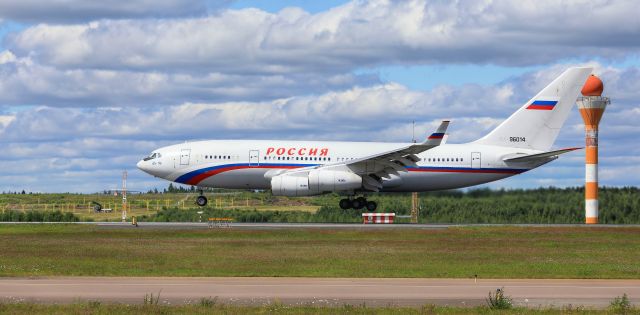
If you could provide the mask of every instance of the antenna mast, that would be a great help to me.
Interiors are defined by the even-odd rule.
[[[127,214],[127,190],[126,186],[127,176],[127,171],[125,170],[123,171],[122,180],[122,222],[126,222]]]
[[[416,120],[412,121],[412,142],[415,143],[416,143],[415,134],[415,121]]]

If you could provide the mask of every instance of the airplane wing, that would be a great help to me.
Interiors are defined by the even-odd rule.
[[[432,133],[423,143],[416,143],[393,150],[343,162],[334,163],[330,164],[291,171],[291,173],[302,173],[307,172],[312,169],[327,170],[347,170],[352,172],[361,176],[363,180],[363,188],[373,191],[379,191],[382,187],[382,181],[391,179],[391,175],[399,175],[399,172],[407,172],[407,167],[417,167],[417,162],[421,159],[416,155],[440,145],[445,135],[449,121],[443,121],[434,133]]]
[[[509,157],[502,160],[505,162],[530,162],[534,161],[547,160],[551,158],[557,158],[558,155],[577,150],[582,148],[575,147],[573,148],[568,148],[552,151],[534,154],[523,155],[514,157]]]

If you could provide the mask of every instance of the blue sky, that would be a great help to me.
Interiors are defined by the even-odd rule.
[[[635,145],[640,129],[636,123],[640,118],[640,22],[635,1],[565,1],[560,8],[556,1],[325,1],[131,0],[125,7],[112,0],[98,2],[26,0],[0,3],[0,146],[4,168],[0,176],[0,191],[91,192],[118,187],[122,169],[129,170],[130,186],[140,191],[168,185],[135,169],[136,161],[157,147],[186,140],[207,138],[312,139],[374,141],[409,141],[413,119],[419,133],[429,131],[441,118],[452,118],[449,142],[463,143],[481,137],[565,69],[577,65],[590,65],[605,82],[605,92],[613,101],[602,120],[600,184],[612,186],[638,185],[640,176],[640,149]],[[583,179],[583,153],[579,151],[534,171],[487,185],[496,188],[582,185]],[[583,146],[583,131],[580,117],[575,109],[561,132],[555,147]]]

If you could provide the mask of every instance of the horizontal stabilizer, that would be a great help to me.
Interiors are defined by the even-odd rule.
[[[577,147],[575,148],[568,148],[552,151],[535,154],[524,155],[503,159],[503,161],[508,162],[525,162],[536,161],[550,158],[555,157],[562,154],[576,150],[581,149]]]

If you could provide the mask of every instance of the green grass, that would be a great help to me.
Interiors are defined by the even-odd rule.
[[[120,221],[122,209],[122,196],[107,194],[80,194],[59,193],[55,194],[0,194],[0,213],[8,210],[19,211],[51,211],[72,212],[82,220],[103,221]],[[266,192],[257,193],[242,191],[230,191],[229,193],[213,194],[208,192],[209,203],[208,208],[231,210],[286,211],[316,212],[321,206],[312,204],[313,198],[301,198],[275,197]],[[196,206],[195,200],[199,193],[192,193],[138,194],[129,194],[127,198],[128,204],[128,217],[145,215],[150,216],[165,208],[176,208],[181,210],[201,208]],[[91,201],[95,201],[102,204],[103,208],[108,208],[114,210],[109,213],[94,213]]]
[[[616,314],[608,310],[597,310],[572,307],[536,309],[515,308],[508,310],[491,310],[486,307],[463,308],[428,305],[416,308],[404,307],[382,307],[352,306],[348,305],[332,307],[298,306],[288,306],[276,303],[262,306],[235,306],[219,304],[211,305],[179,305],[175,306],[163,305],[139,305],[105,304],[95,302],[70,304],[50,305],[23,303],[0,304],[0,313],[8,313],[18,315],[23,314],[27,315],[38,314],[161,314],[270,314],[274,313],[281,314]],[[637,308],[632,310],[626,314],[640,314]]]
[[[482,278],[640,278],[640,228],[566,227],[498,227],[456,228],[433,230],[402,229],[390,230],[276,230],[205,229],[201,230],[110,229],[93,226],[67,225],[27,225],[13,226],[1,225],[0,230],[0,276],[291,276],[314,277],[410,277],[465,278],[475,274]]]

